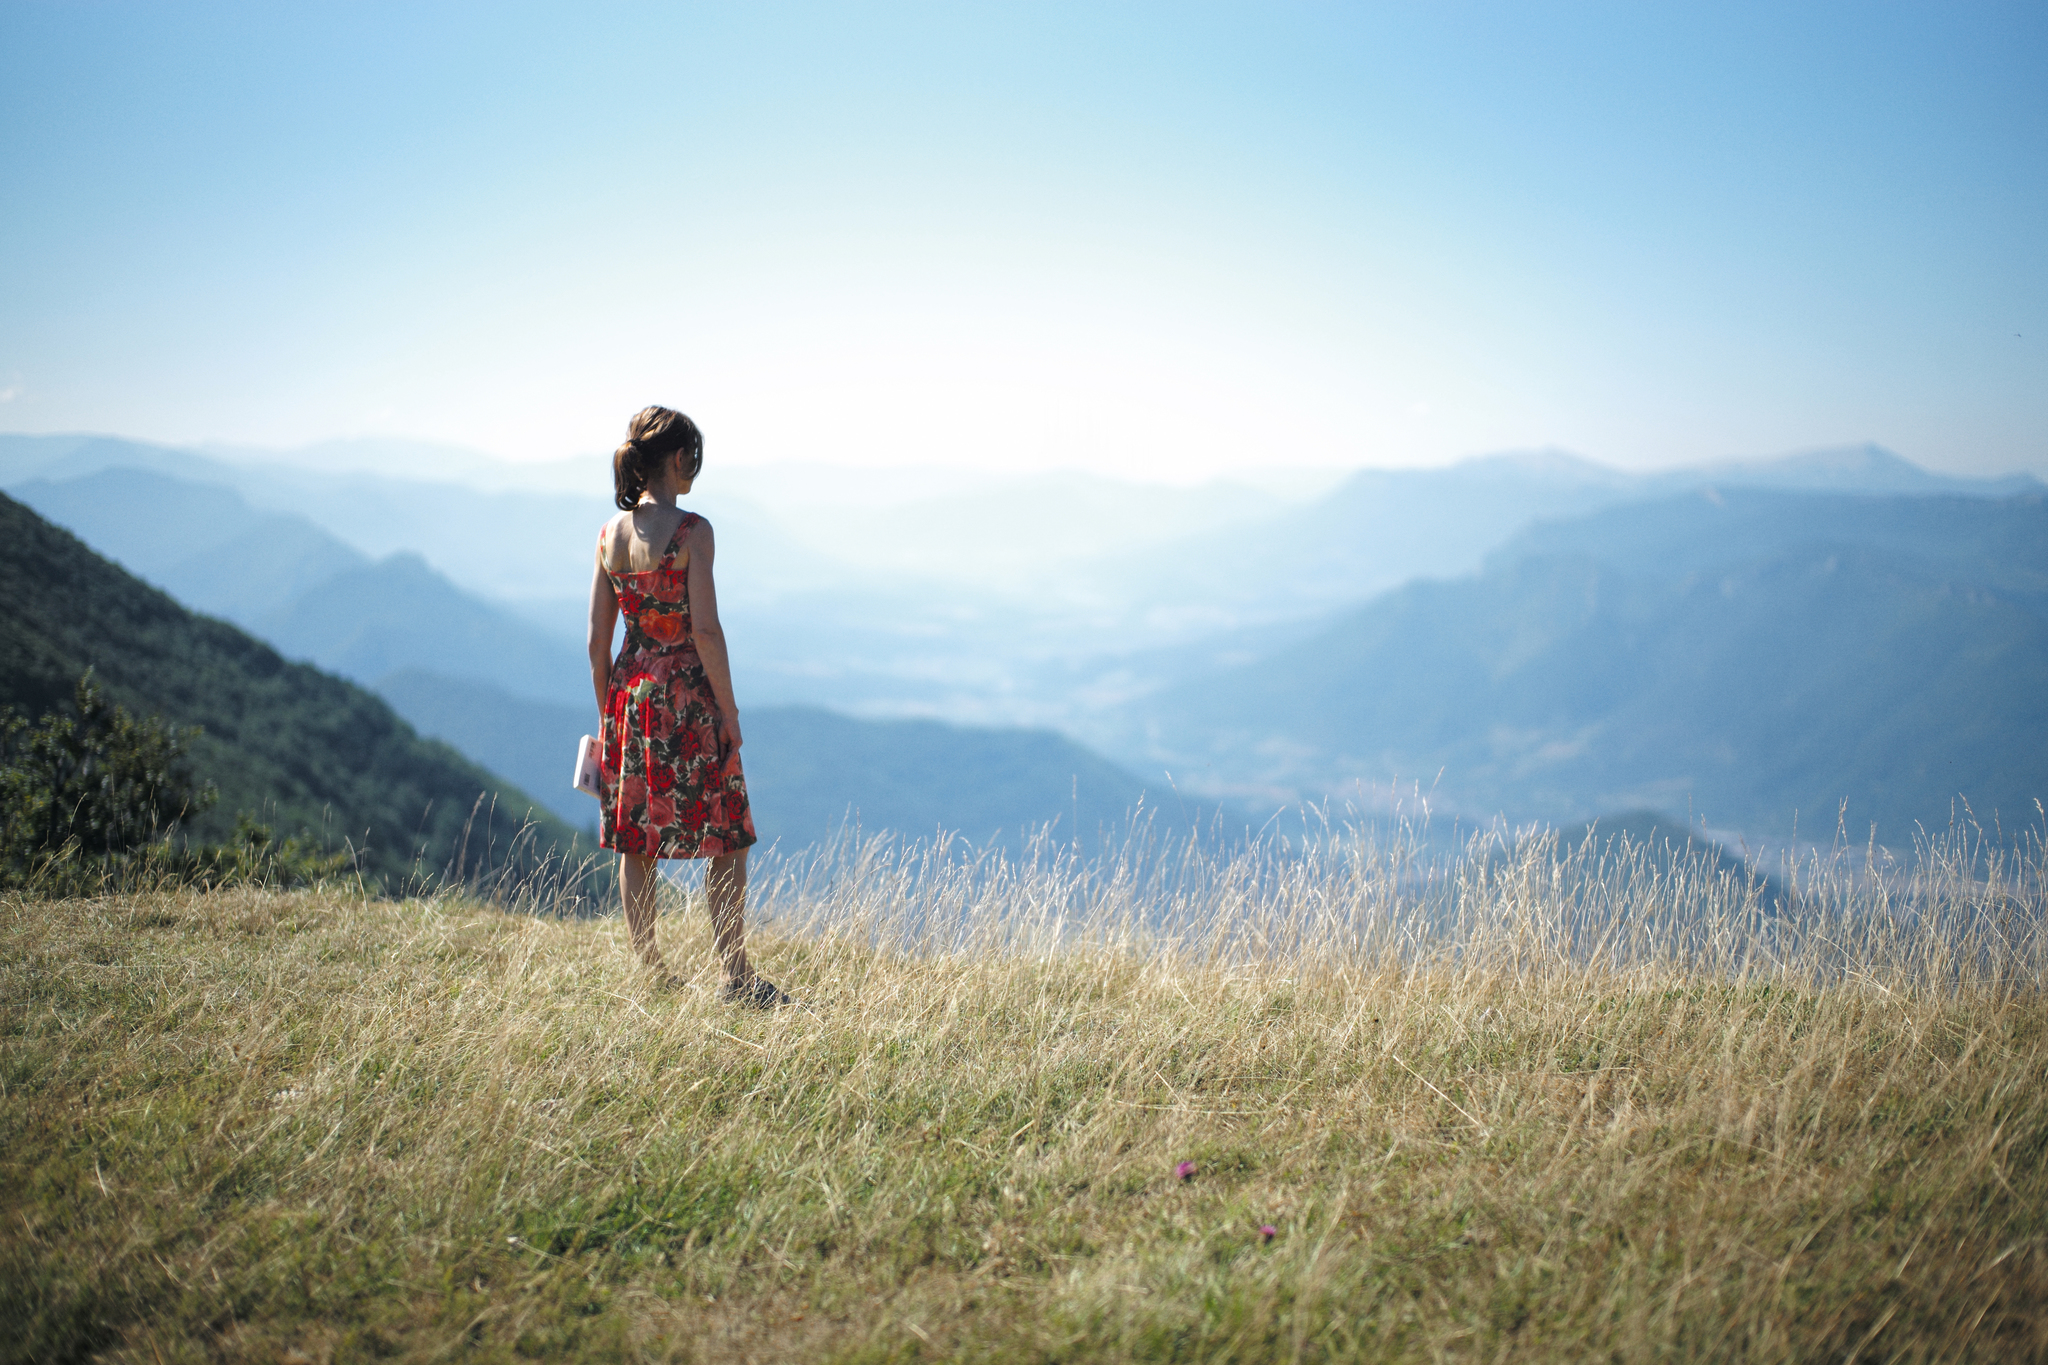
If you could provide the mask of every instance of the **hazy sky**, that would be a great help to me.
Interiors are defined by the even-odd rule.
[[[0,3],[0,428],[287,445],[363,433],[435,438],[524,459],[609,450],[632,409],[663,400],[696,414],[718,459],[1085,469],[1179,479],[1267,466],[1433,463],[1488,450],[1556,445],[1617,464],[1650,465],[1873,439],[1937,469],[2048,473],[2048,6],[2033,4],[1199,5],[647,6]]]

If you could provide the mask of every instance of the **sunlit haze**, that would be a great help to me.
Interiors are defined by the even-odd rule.
[[[0,252],[0,428],[286,447],[371,434],[445,442],[527,462],[608,451],[634,408],[661,400],[698,417],[717,460],[1020,471],[1065,467],[1170,482],[1271,469],[1434,464],[1497,449],[1563,448],[1621,467],[1652,467],[1871,439],[1945,472],[2048,471],[2048,12],[2037,5],[1353,6],[232,6],[13,4],[0,11]]]

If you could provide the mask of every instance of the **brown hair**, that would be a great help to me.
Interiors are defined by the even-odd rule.
[[[655,472],[665,460],[679,451],[684,454],[685,478],[694,478],[701,469],[703,453],[702,435],[688,416],[662,406],[648,406],[630,420],[627,440],[615,449],[613,460],[615,503],[623,511],[635,507]]]

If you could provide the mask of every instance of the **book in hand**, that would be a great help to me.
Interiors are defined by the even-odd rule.
[[[586,735],[579,740],[572,780],[573,787],[594,797],[600,796],[599,777],[599,765],[600,745],[596,738]]]

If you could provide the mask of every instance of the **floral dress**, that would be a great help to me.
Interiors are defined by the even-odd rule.
[[[684,513],[656,570],[640,572],[607,572],[626,623],[623,645],[612,666],[604,710],[600,765],[601,847],[660,859],[713,857],[741,850],[757,842],[739,752],[723,739],[721,712],[693,640],[686,572],[674,571],[673,561],[698,515]]]

